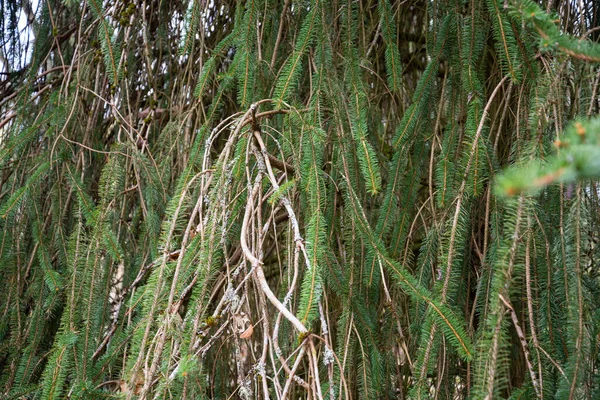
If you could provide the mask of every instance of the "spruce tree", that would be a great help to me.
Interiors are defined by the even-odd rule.
[[[0,397],[11,399],[182,399],[393,399],[600,398],[600,292],[597,248],[600,217],[600,99],[600,6],[594,0],[354,0],[139,1],[0,0],[0,271],[5,283],[0,293]]]

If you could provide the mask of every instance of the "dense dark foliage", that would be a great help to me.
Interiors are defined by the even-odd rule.
[[[0,396],[13,399],[104,398],[243,398],[375,399],[414,398],[599,398],[600,293],[597,249],[600,202],[596,179],[600,174],[599,67],[600,7],[594,0],[404,0],[337,0],[153,1],[0,0],[0,271],[4,283],[0,295]]]

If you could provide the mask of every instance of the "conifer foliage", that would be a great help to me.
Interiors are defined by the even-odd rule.
[[[4,281],[0,296],[0,397],[11,399],[230,399],[562,398],[600,398],[600,278],[598,250],[600,205],[600,99],[600,6],[593,0],[359,0],[355,1],[287,0],[202,1],[0,0],[0,272]]]

